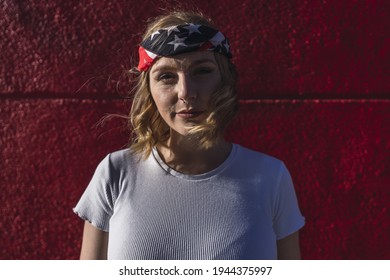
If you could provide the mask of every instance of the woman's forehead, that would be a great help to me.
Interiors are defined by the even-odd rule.
[[[206,51],[194,51],[196,52],[191,52],[180,54],[170,57],[162,57],[157,60],[151,68],[151,72],[152,72],[159,68],[171,67],[174,68],[186,69],[194,65],[203,63],[207,63],[207,62],[216,64],[214,53]]]

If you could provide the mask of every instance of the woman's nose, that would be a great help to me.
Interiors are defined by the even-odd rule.
[[[196,99],[196,94],[197,96],[196,89],[196,85],[189,75],[185,74],[180,76],[179,75],[178,88],[178,98],[185,103],[192,99]]]

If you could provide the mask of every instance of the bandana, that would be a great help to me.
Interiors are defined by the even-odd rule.
[[[147,71],[152,65],[156,59],[162,56],[171,56],[187,52],[202,50],[211,51],[223,54],[230,58],[232,57],[230,50],[228,39],[219,31],[207,26],[194,24],[190,24],[178,25],[158,30],[152,34],[140,44],[139,51],[139,60],[138,71]]]

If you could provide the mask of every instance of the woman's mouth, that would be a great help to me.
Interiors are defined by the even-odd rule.
[[[186,119],[191,118],[195,118],[204,113],[204,111],[190,110],[183,110],[178,112],[177,111],[176,116]]]

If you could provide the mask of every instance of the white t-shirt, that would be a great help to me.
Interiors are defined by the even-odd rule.
[[[234,144],[229,157],[217,168],[207,173],[198,175],[186,175],[173,170],[163,162],[155,150],[146,160],[140,160],[127,149],[109,154],[99,165],[91,181],[74,210],[82,219],[87,220],[99,229],[109,232],[108,259],[159,259],[163,260],[176,259],[277,259],[276,240],[283,238],[300,229],[306,223],[300,212],[289,172],[281,161],[261,153],[250,150]]]

